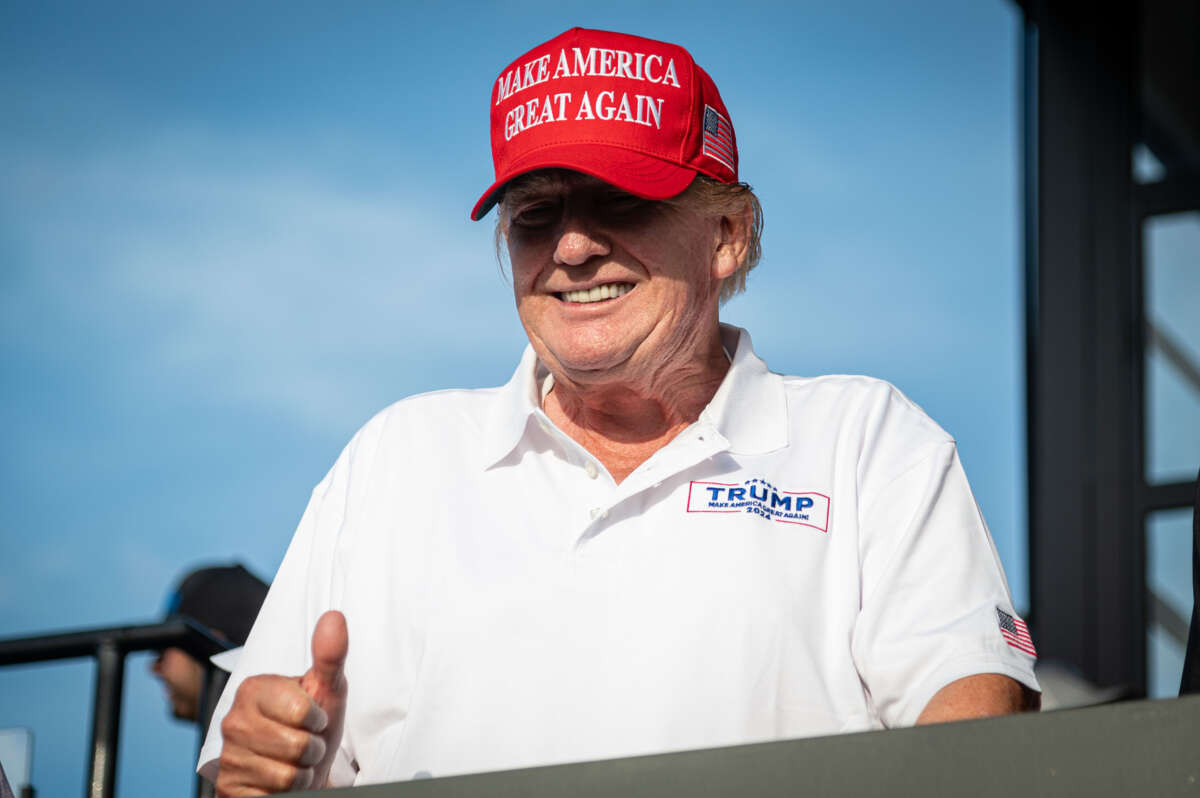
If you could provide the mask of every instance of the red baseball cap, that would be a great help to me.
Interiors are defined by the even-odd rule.
[[[548,168],[564,168],[588,174],[644,199],[662,200],[680,194],[699,173],[729,184],[737,181],[737,148],[730,116],[710,76],[680,46],[620,33],[573,28],[522,55],[501,73],[493,88],[490,119],[495,179],[472,209],[471,218],[478,221],[497,203],[507,182],[530,171]]]

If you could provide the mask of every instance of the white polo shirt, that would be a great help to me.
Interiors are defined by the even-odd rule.
[[[555,427],[540,408],[538,362],[529,348],[510,383],[497,389],[444,391],[409,398],[387,408],[359,431],[315,491],[217,710],[199,761],[210,776],[221,748],[220,723],[242,678],[257,673],[301,674],[309,667],[311,630],[325,609],[342,609],[349,625],[347,721],[333,783],[340,786],[744,743],[912,724],[934,693],[953,680],[983,671],[1008,675],[1036,689],[1031,645],[1024,642],[994,546],[963,474],[952,438],[888,383],[856,376],[801,378],[774,375],[753,352],[747,332],[726,326],[722,331],[733,360],[727,377],[698,420],[617,485],[600,462]]]

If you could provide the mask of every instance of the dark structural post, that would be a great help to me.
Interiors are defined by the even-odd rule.
[[[114,794],[123,679],[124,653],[114,640],[104,640],[97,647],[96,654],[97,666],[93,714],[92,741],[93,756],[89,776],[87,795],[91,798],[108,798]]]
[[[207,729],[211,721],[212,716],[229,676],[227,672],[208,663],[205,672],[205,677],[200,698],[200,716],[198,723],[200,732],[198,736],[197,751],[197,758],[204,741]],[[196,798],[213,798],[215,794],[215,785],[197,774],[196,779]]]
[[[1026,145],[1027,261],[1027,362],[1031,615],[1042,660],[1070,663],[1094,684],[1126,686],[1136,695],[1145,688],[1145,586],[1141,507],[1141,281],[1136,271],[1131,154],[1136,137],[1139,1],[1113,4],[1026,0]]]

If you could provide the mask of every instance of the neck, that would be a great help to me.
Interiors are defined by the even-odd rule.
[[[716,392],[729,368],[729,361],[721,346],[719,331],[686,358],[672,358],[661,368],[648,370],[637,378],[581,383],[555,373],[554,388],[543,403],[546,413],[557,425],[604,464],[616,481],[620,482],[648,458],[697,420]]]

